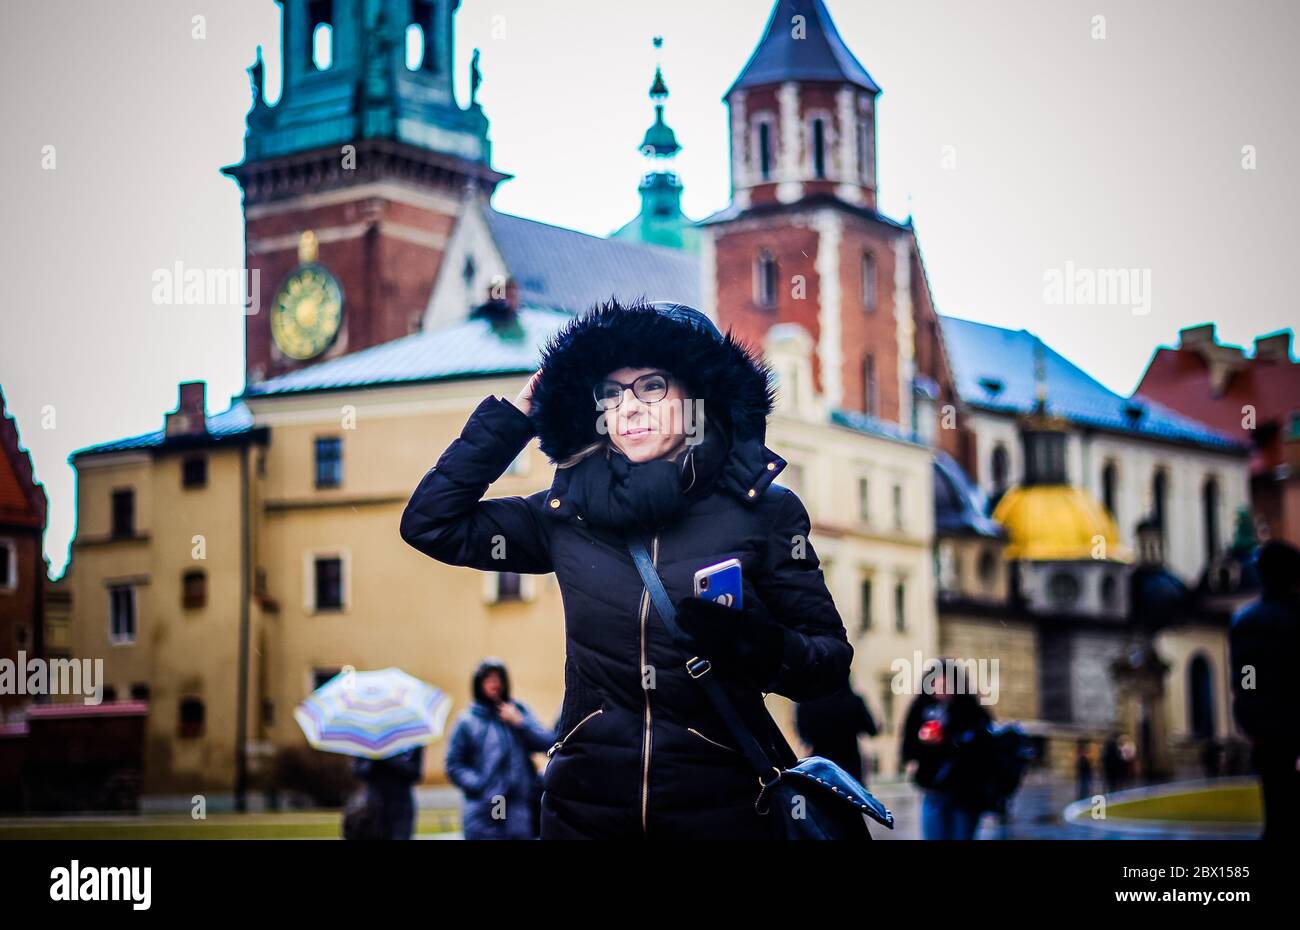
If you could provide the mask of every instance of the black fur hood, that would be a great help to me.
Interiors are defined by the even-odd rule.
[[[597,431],[598,414],[592,393],[594,383],[619,367],[659,367],[684,380],[692,397],[703,398],[707,420],[722,422],[739,450],[761,448],[765,439],[766,422],[775,401],[775,378],[769,366],[728,333],[724,337],[704,314],[685,305],[660,302],[622,305],[612,300],[570,321],[548,341],[542,352],[542,374],[534,391],[531,416],[543,451],[553,463],[559,463],[602,437]]]

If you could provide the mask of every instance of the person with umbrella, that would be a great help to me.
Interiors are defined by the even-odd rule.
[[[349,667],[321,686],[295,709],[295,718],[311,746],[319,750],[355,757],[353,773],[365,786],[348,804],[344,814],[343,831],[346,839],[411,839],[415,821],[414,786],[421,777],[424,746],[442,735],[451,704],[446,693],[396,668],[359,672]]]
[[[516,840],[537,838],[537,826],[533,802],[539,791],[539,778],[530,754],[548,749],[555,740],[554,732],[541,724],[524,704],[512,699],[507,668],[500,659],[488,658],[479,663],[472,676],[473,705],[459,715],[452,731],[446,762],[447,777],[463,792],[462,821],[465,840]]]

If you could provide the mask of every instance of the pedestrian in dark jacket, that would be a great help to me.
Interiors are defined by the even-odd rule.
[[[493,839],[514,840],[536,839],[537,830],[532,801],[537,788],[538,775],[531,758],[532,753],[546,750],[554,741],[554,731],[540,723],[523,703],[512,699],[507,668],[499,659],[486,659],[477,666],[472,679],[473,704],[459,716],[451,734],[445,766],[449,779],[463,792],[462,821],[465,840]]]
[[[776,766],[798,761],[763,704],[767,691],[801,701],[833,693],[846,682],[853,651],[809,540],[810,516],[795,493],[772,482],[787,463],[763,444],[774,397],[773,373],[730,334],[724,337],[702,313],[682,305],[608,303],[566,324],[544,349],[541,367],[515,401],[488,396],[416,489],[402,519],[401,534],[409,544],[440,561],[491,571],[556,574],[563,598],[566,630],[565,695],[544,778],[542,838],[765,838],[777,835],[777,817],[755,811],[758,781],[686,663],[703,656]],[[551,487],[527,497],[480,499],[535,434],[557,469]],[[687,641],[674,642],[655,610],[626,546],[629,534],[644,540],[676,610]],[[693,597],[694,572],[733,557],[744,569],[741,611]]]
[[[982,812],[997,809],[998,801],[991,793],[994,770],[991,717],[973,694],[948,694],[940,688],[933,694],[919,693],[909,709],[904,728],[901,750],[902,762],[916,762],[913,779],[922,792],[921,813],[922,837],[928,840],[974,840]]]
[[[800,738],[811,747],[812,754],[830,759],[839,765],[865,785],[864,768],[859,741],[860,735],[875,736],[878,732],[876,723],[864,699],[847,684],[842,690],[830,696],[799,703],[796,708],[796,727]]]
[[[1265,819],[1264,838],[1293,840],[1300,835],[1300,724],[1295,693],[1295,669],[1300,660],[1300,550],[1280,541],[1270,541],[1261,548],[1258,563],[1262,590],[1260,598],[1240,610],[1231,621],[1230,638],[1235,719],[1252,741],[1255,766],[1261,781]]]
[[[413,837],[416,814],[414,786],[420,779],[423,765],[424,747],[416,747],[391,757],[377,760],[361,758],[354,760],[353,774],[365,784],[365,804],[368,823],[369,838],[409,840]]]

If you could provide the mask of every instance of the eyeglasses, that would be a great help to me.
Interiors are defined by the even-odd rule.
[[[595,385],[593,392],[598,409],[606,410],[616,408],[621,404],[624,390],[630,387],[637,399],[645,403],[656,403],[664,399],[668,390],[669,378],[661,373],[653,372],[636,378],[631,384],[625,384],[612,379],[604,379]]]

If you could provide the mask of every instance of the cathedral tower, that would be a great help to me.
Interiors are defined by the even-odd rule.
[[[418,328],[453,225],[465,196],[488,196],[505,176],[491,168],[488,122],[477,101],[479,71],[475,52],[469,107],[459,107],[453,93],[454,16],[460,0],[276,0],[282,6],[283,93],[274,107],[264,101],[261,55],[250,69],[254,101],[247,119],[245,160],[224,170],[240,183],[244,197],[247,263],[256,291],[246,322],[246,376],[251,382],[406,335]]]

